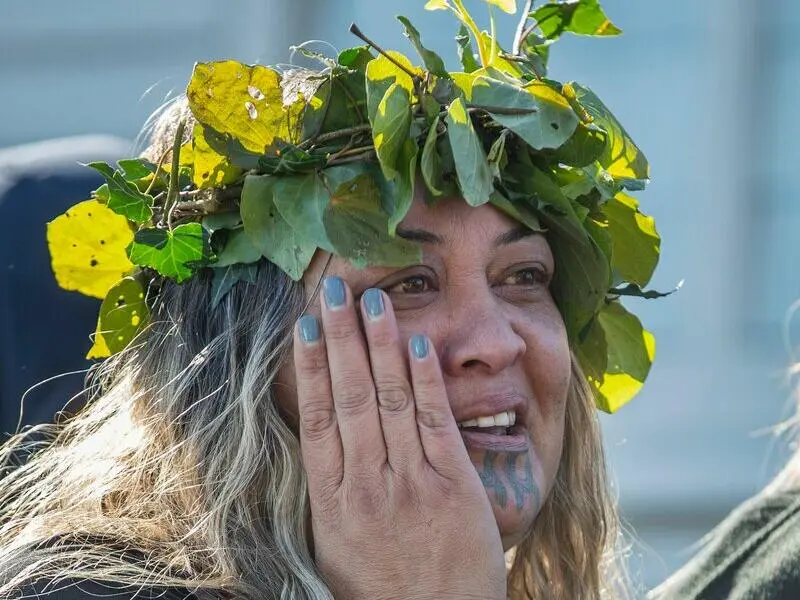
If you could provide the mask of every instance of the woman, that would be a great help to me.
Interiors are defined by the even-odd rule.
[[[0,598],[34,593],[70,599],[111,592],[115,597],[280,598],[379,598],[586,599],[628,595],[617,551],[618,521],[607,483],[594,403],[612,409],[635,393],[648,370],[629,368],[631,355],[649,368],[652,339],[610,293],[612,267],[632,289],[647,283],[654,263],[638,278],[628,271],[611,207],[647,223],[613,178],[627,181],[618,156],[605,156],[614,136],[635,148],[607,110],[586,94],[540,81],[527,50],[511,62],[480,46],[485,71],[447,76],[424,54],[427,70],[415,70],[398,55],[355,48],[326,73],[273,84],[274,71],[225,62],[197,66],[187,96],[160,117],[145,161],[94,166],[109,178],[89,208],[78,206],[48,231],[57,278],[85,292],[100,280],[63,267],[70,248],[101,236],[86,273],[116,269],[98,248],[120,243],[130,263],[120,284],[106,286],[93,355],[114,354],[95,372],[95,398],[82,413],[52,431],[54,441],[0,481]],[[640,343],[624,349],[603,336],[612,326],[632,328]],[[533,135],[564,136],[541,153],[529,148]],[[622,160],[633,176],[642,172],[637,157]],[[25,442],[22,434],[5,447],[5,457]],[[477,100],[484,93],[494,93],[493,111]],[[515,111],[502,109],[511,86]],[[450,9],[470,23],[459,1]],[[606,219],[607,235],[590,224]]]

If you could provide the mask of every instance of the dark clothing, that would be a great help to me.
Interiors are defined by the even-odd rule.
[[[661,600],[800,600],[800,490],[751,499],[739,506],[721,525],[710,544],[684,568],[682,573]]]
[[[89,336],[95,328],[100,301],[60,289],[51,270],[46,237],[46,224],[75,203],[89,199],[92,191],[102,183],[102,177],[91,169],[81,166],[77,161],[108,160],[120,158],[129,152],[129,143],[119,139],[100,136],[84,136],[0,149],[0,220],[5,226],[0,241],[0,441],[17,428],[23,392],[44,380],[71,371],[86,369],[90,364],[84,357],[91,345]],[[55,412],[63,408],[69,399],[83,389],[83,374],[77,373],[50,381],[36,388],[25,399],[21,425],[51,422]],[[74,402],[69,407],[77,411],[80,403]]]

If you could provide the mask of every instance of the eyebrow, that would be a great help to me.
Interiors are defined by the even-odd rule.
[[[421,243],[426,243],[440,246],[444,244],[444,239],[438,235],[423,229],[413,229],[397,227],[396,232],[397,236],[404,239]],[[511,244],[536,234],[537,232],[523,225],[522,225],[498,235],[493,242],[493,246],[502,246]]]

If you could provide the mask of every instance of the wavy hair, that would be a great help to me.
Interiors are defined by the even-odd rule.
[[[0,450],[0,563],[13,575],[0,580],[0,598],[7,597],[25,581],[89,579],[141,586],[182,586],[205,598],[332,600],[332,595],[315,565],[310,547],[307,488],[298,439],[279,410],[276,400],[276,374],[291,355],[292,327],[307,303],[302,286],[266,260],[260,263],[255,284],[237,285],[214,310],[211,306],[211,276],[204,272],[181,286],[167,282],[157,297],[150,325],[129,348],[105,361],[89,375],[89,403],[65,423],[40,425],[12,437]],[[610,496],[600,432],[592,392],[573,357],[572,380],[567,401],[564,446],[556,482],[526,538],[507,555],[509,599],[587,600],[628,598],[628,586],[619,550],[620,532],[614,500]],[[178,101],[156,121],[148,157],[158,157],[170,146],[177,119],[188,112],[185,101]],[[21,466],[12,460],[22,452],[28,458]],[[44,435],[46,441],[34,441],[31,434]]]

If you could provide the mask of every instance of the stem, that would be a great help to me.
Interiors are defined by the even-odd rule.
[[[370,148],[368,151],[364,152],[350,156],[334,159],[336,160],[331,160],[326,163],[326,166],[329,166],[354,162],[359,162],[376,156],[374,149]]]
[[[302,143],[297,147],[304,149],[312,144],[316,145],[340,138],[367,132],[371,131],[371,128],[369,124],[365,124],[361,125],[355,126],[318,135],[316,138],[307,140],[308,141]]]
[[[153,188],[158,178],[159,173],[162,168],[167,156],[168,156],[172,149],[170,148],[163,152],[159,159],[154,175],[153,179],[146,190],[145,194],[149,195]]]
[[[180,152],[182,144],[184,131],[186,126],[186,119],[184,116],[177,125],[172,150],[172,161],[168,191],[164,209],[167,215],[167,225],[170,230],[172,229],[171,220],[172,209],[178,197],[180,158]]]
[[[520,51],[520,47],[526,36],[523,35],[525,31],[525,25],[529,17],[529,13],[531,12],[533,4],[533,0],[526,0],[526,1],[522,15],[517,27],[513,44],[512,51],[512,55],[518,55]]]
[[[462,0],[453,0],[458,10],[461,19],[471,31],[476,41],[481,61],[483,67],[487,67],[489,65],[482,42],[480,31],[471,16],[465,8]]]
[[[365,36],[354,22],[350,27],[350,32],[380,53],[401,70],[406,73],[415,81],[420,77],[415,73],[400,63],[374,42]]]

